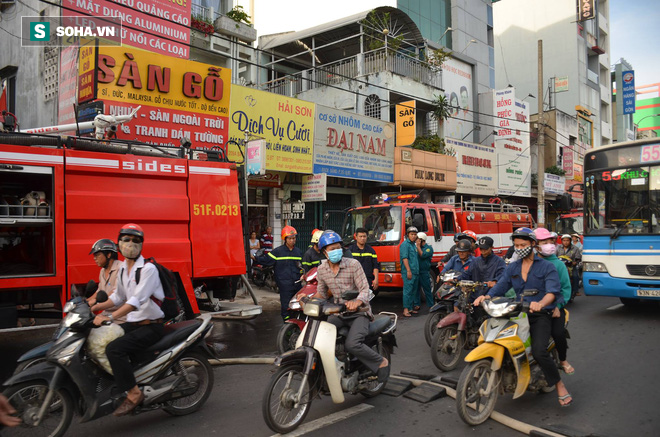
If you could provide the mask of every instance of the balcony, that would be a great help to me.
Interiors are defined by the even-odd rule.
[[[257,31],[252,27],[240,22],[237,22],[217,12],[212,8],[207,8],[203,6],[195,4],[191,4],[191,13],[192,17],[202,19],[213,24],[215,31],[221,34],[235,37],[244,42],[251,43],[255,41],[257,37]]]
[[[294,96],[300,92],[331,85],[337,85],[349,79],[371,74],[388,71],[435,88],[442,88],[442,72],[432,67],[427,63],[416,58],[400,52],[395,53],[385,48],[380,48],[366,53],[343,59],[334,63],[326,64],[267,82],[261,85],[261,89],[278,94],[288,96]]]
[[[606,102],[611,105],[611,94],[607,87],[601,84],[600,87],[600,97],[602,102]]]
[[[609,24],[607,18],[606,19],[602,13],[598,13],[598,19],[599,29],[606,34],[609,34]]]
[[[611,124],[604,121],[601,121],[601,136],[608,139],[612,140],[612,128]]]

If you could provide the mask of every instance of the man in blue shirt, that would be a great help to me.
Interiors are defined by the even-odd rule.
[[[494,254],[492,249],[494,242],[492,238],[485,236],[478,239],[477,245],[481,252],[480,256],[476,257],[469,269],[463,273],[461,280],[470,280],[484,283],[486,286],[476,295],[483,295],[498,282],[504,272],[506,265],[504,261],[498,256]]]
[[[518,298],[522,295],[525,290],[538,290],[537,294],[533,296],[523,296],[523,300],[530,303],[529,321],[532,346],[532,354],[540,366],[545,375],[548,386],[556,385],[561,406],[566,407],[572,403],[572,398],[561,379],[556,365],[547,349],[551,333],[552,322],[550,313],[539,311],[544,310],[552,311],[558,303],[563,302],[559,278],[556,268],[549,262],[542,259],[535,254],[536,238],[532,230],[528,228],[519,228],[511,235],[519,260],[510,264],[497,284],[489,291],[487,295],[478,297],[474,302],[475,307],[480,305],[483,300],[498,296],[502,296],[513,286]]]
[[[471,253],[471,242],[468,240],[461,240],[456,244],[456,249],[457,255],[454,255],[444,267],[442,271],[440,276],[446,272],[451,270],[464,272],[464,271],[468,270],[474,261],[474,258]]]

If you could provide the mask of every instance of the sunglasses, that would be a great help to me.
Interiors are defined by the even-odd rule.
[[[127,237],[123,237],[118,241],[128,243],[126,242],[142,243],[142,239],[139,237],[131,237],[125,236]]]

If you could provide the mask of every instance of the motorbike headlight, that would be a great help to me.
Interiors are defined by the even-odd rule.
[[[85,342],[85,337],[75,341],[69,345],[60,350],[55,353],[54,357],[60,364],[65,365],[67,364]]]
[[[304,309],[304,314],[310,317],[318,317],[320,314],[320,304],[316,303],[309,302],[305,304]]]
[[[300,303],[296,300],[292,299],[289,304],[289,308],[293,310],[300,310],[301,308],[301,307]]]
[[[70,312],[75,308],[75,304],[71,301],[69,301],[65,303],[65,304],[62,311],[65,313],[69,313]]]
[[[608,271],[605,265],[605,264],[598,262],[584,262],[583,265],[583,271],[588,272],[593,272],[608,273]]]
[[[485,304],[483,306],[485,311],[492,317],[501,317],[515,310],[517,305],[514,303],[508,302],[496,303],[485,301]]]

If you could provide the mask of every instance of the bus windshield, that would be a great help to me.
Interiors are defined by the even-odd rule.
[[[366,228],[368,237],[366,242],[371,245],[379,245],[398,244],[401,239],[402,220],[400,207],[374,207],[359,209],[355,209],[348,212],[344,225],[342,235],[344,242],[347,244],[351,242],[356,229],[361,228]]]
[[[585,235],[609,235],[615,238],[619,235],[628,234],[660,234],[660,208],[658,203],[660,199],[660,166],[634,166],[613,170],[602,170],[591,172],[585,172],[585,211],[587,215]]]

